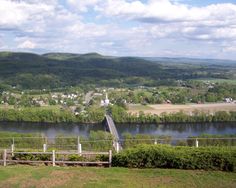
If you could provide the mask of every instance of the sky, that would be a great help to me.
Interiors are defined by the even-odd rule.
[[[236,60],[236,0],[0,0],[0,51],[19,51],[39,53],[56,52],[83,53],[96,52],[104,55],[121,56],[166,57],[214,58],[215,59],[231,59]]]

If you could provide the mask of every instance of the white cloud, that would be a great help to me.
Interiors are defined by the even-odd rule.
[[[81,22],[78,22],[72,25],[67,27],[66,29],[71,35],[72,33],[72,38],[75,37],[75,38],[88,37],[97,37],[104,36],[106,33],[106,28],[107,27],[98,25],[91,23],[85,24]]]
[[[114,42],[102,42],[101,45],[105,47],[110,47],[114,45]]]
[[[213,4],[208,6],[202,7],[192,7],[188,5],[178,3],[174,3],[169,0],[149,0],[148,3],[143,3],[140,1],[134,1],[130,2],[125,0],[106,0],[102,7],[100,7],[100,11],[108,15],[123,17],[139,20],[145,22],[151,22],[151,23],[155,22],[159,23],[160,22],[166,22],[201,21],[221,21],[230,20],[235,22],[236,18],[236,5],[228,3],[220,4]]]
[[[228,46],[223,48],[223,52],[236,52],[236,46]]]
[[[138,0],[38,0],[0,0],[0,31],[4,36],[0,46],[7,46],[7,49],[26,49],[34,51],[40,50],[49,51],[63,51],[79,53],[83,53],[93,51],[117,55],[131,55],[150,56],[161,55],[179,56],[183,55],[204,56],[210,55],[214,56],[217,52],[230,53],[235,49],[236,43],[236,4],[225,3],[208,5],[209,6],[196,7],[184,4],[182,0],[148,0],[144,1]]]
[[[103,0],[67,0],[67,4],[73,9],[75,9],[81,12],[87,12],[89,7],[94,7]]]
[[[110,17],[115,17],[120,18],[123,20],[131,20],[140,22],[144,24],[143,28],[151,29],[151,33],[155,36],[163,37],[167,37],[174,34],[179,37],[180,36],[200,40],[229,39],[236,39],[235,31],[236,25],[236,4],[224,3],[207,5],[209,6],[197,7],[191,6],[174,1],[166,0],[150,0],[146,3],[139,1],[115,0],[106,0],[103,4],[98,10],[104,15]]]
[[[45,14],[50,15],[53,11],[53,7],[49,4],[41,3],[33,4],[26,1],[17,1],[5,0],[1,0],[0,13],[0,28],[3,27],[10,27],[10,28],[19,26],[29,21],[30,20],[38,20],[42,19],[42,15],[45,16]]]
[[[36,44],[33,42],[29,40],[27,40],[17,46],[17,48],[22,49],[32,49],[36,48]]]

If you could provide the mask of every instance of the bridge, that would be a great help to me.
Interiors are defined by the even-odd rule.
[[[109,115],[105,115],[105,122],[107,126],[110,133],[112,134],[113,138],[113,147],[115,148],[116,152],[119,152],[122,148],[122,147],[119,141],[120,140],[115,124],[111,116]]]

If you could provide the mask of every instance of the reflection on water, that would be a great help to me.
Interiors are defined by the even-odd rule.
[[[161,135],[168,135],[177,138],[185,138],[189,136],[197,136],[204,133],[209,134],[236,134],[236,124],[235,122],[233,123],[206,123],[198,124],[200,123],[190,124],[162,124],[154,125],[156,124],[142,125],[137,124],[135,125],[117,125],[117,128],[120,135],[121,135],[125,132],[128,132],[132,134],[140,134]]]
[[[197,136],[204,133],[211,134],[236,134],[236,122],[231,123],[206,123],[198,124],[200,123],[190,124],[148,124],[144,125],[134,124],[118,124],[116,125],[119,135],[122,136],[122,134],[127,132],[133,134],[139,134],[162,135],[168,135],[177,138],[185,138],[189,136]],[[26,123],[4,122],[0,122],[0,131],[16,132],[23,133],[39,133],[44,135],[48,137],[54,137],[59,134],[68,135],[78,135],[82,136],[87,137],[90,131],[105,130],[105,127],[101,124],[59,124],[37,123]]]

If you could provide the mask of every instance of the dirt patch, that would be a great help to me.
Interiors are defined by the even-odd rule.
[[[179,105],[165,104],[151,105],[147,105],[151,108],[150,109],[144,108],[143,109],[139,106],[138,110],[137,108],[136,110],[135,106],[131,106],[128,111],[129,112],[133,114],[138,113],[140,112],[138,111],[142,111],[147,114],[155,114],[159,115],[163,113],[168,113],[166,114],[172,113],[176,113],[181,111],[187,114],[191,114],[195,111],[198,111],[208,113],[214,113],[218,111],[236,111],[236,104],[234,103],[213,103],[209,104],[193,104]]]

